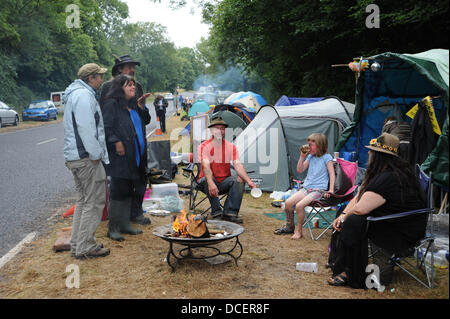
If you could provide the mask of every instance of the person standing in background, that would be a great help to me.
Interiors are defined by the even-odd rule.
[[[156,113],[159,118],[162,132],[165,133],[166,131],[165,119],[166,111],[168,104],[167,100],[162,96],[163,95],[158,94],[154,102],[155,109]]]

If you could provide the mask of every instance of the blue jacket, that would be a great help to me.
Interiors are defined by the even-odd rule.
[[[109,163],[107,148],[106,149],[104,126],[102,114],[96,98],[94,89],[79,78],[66,88],[64,99],[65,106],[63,123],[64,129],[64,156],[67,161],[71,161],[89,157],[92,161],[101,159],[105,164]]]

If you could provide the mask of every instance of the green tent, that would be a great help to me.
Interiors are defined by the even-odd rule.
[[[420,167],[426,172],[433,172],[435,183],[448,189],[449,182],[448,133],[449,78],[449,50],[434,49],[425,52],[414,54],[401,54],[388,52],[367,58],[370,65],[366,71],[361,72],[357,82],[355,96],[355,110],[352,122],[341,135],[336,147],[336,151],[347,152],[356,152],[360,166],[366,166],[368,157],[367,150],[363,145],[368,145],[371,139],[380,135],[384,120],[387,116],[396,116],[406,121],[411,121],[405,115],[413,106],[427,96],[432,97],[434,111],[442,134],[438,137],[436,145]],[[370,68],[375,62],[379,63],[380,68]]]

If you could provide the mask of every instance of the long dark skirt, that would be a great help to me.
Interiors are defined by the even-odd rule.
[[[332,268],[333,272],[333,277],[343,272],[347,273],[348,283],[351,288],[366,288],[365,281],[367,275],[365,271],[368,263],[368,241],[366,232],[367,216],[355,215],[350,215],[345,221],[339,235],[338,243],[336,246],[336,257],[335,262]]]

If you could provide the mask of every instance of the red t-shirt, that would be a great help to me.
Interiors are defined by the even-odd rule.
[[[230,164],[231,161],[239,160],[238,152],[236,146],[230,142],[223,139],[221,147],[214,143],[212,138],[202,143],[198,148],[198,153],[200,163],[204,159],[209,159],[210,165],[213,175],[217,182],[222,182],[226,178],[231,175]],[[199,179],[204,176],[203,167],[202,167],[200,172]]]

